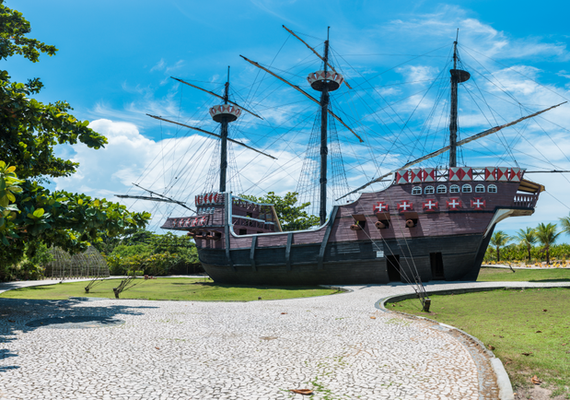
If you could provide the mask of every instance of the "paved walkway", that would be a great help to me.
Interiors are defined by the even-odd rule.
[[[374,304],[383,297],[412,292],[412,287],[405,285],[388,286],[350,286],[351,293],[313,298],[241,303],[218,303],[126,300],[68,301],[0,300],[0,399],[272,399],[302,399],[302,395],[290,393],[290,389],[312,389],[317,399],[474,399],[498,397],[494,374],[482,372],[465,342],[426,321],[409,319],[376,309]],[[427,284],[428,290],[470,287],[506,286],[506,282],[483,283]],[[8,287],[29,285],[35,282],[18,282],[0,285],[0,292]],[[525,282],[514,282],[513,286],[532,286]],[[532,284],[533,286],[562,286],[558,284]],[[489,390],[483,394],[480,388],[486,385]]]

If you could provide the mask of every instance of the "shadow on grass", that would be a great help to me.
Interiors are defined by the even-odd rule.
[[[4,343],[3,347],[10,347],[6,344],[17,340],[15,331],[20,331],[24,334],[39,328],[64,328],[68,329],[87,328],[94,328],[115,325],[122,322],[118,317],[122,315],[143,315],[140,310],[154,308],[150,306],[132,306],[124,305],[98,306],[82,306],[86,301],[77,299],[63,300],[36,300],[0,298],[0,343]],[[8,348],[1,348],[0,353],[0,373],[19,368],[16,364],[14,357],[18,357]],[[42,289],[38,287],[33,290]],[[92,305],[92,298],[89,303]]]
[[[560,279],[533,279],[527,281],[529,282],[570,282],[570,279],[566,279],[562,278]]]
[[[195,282],[191,285],[199,285],[207,287],[215,287],[231,289],[233,288],[240,289],[248,289],[265,290],[269,289],[284,290],[291,290],[295,291],[317,289],[323,289],[319,286],[268,286],[266,285],[262,286],[254,285],[224,284],[212,282]]]
[[[230,289],[234,288],[239,289],[255,289],[259,290],[266,289],[291,290],[300,290],[323,289],[319,286],[260,286],[252,285],[226,284],[211,282],[192,282],[190,283],[172,283],[172,285],[198,286],[223,288]]]

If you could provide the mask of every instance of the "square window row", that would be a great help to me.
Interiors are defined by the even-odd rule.
[[[422,192],[422,187],[416,186],[412,188],[412,195],[416,195],[427,194],[446,194],[448,191],[447,185],[440,185],[436,188],[433,186],[426,186]],[[472,193],[473,189],[472,185],[466,184],[461,186],[457,185],[450,185],[449,188],[449,193]],[[497,193],[497,186],[493,184],[486,186],[481,184],[477,184],[474,191],[476,193]]]

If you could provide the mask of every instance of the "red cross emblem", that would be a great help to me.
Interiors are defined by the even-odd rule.
[[[410,202],[406,200],[405,200],[401,202],[397,205],[399,213],[400,212],[404,212],[413,210],[413,204]]]
[[[450,210],[456,210],[460,209],[462,204],[461,202],[462,201],[457,198],[452,198],[448,201],[446,201],[447,207]]]
[[[383,202],[377,202],[375,206],[374,204],[373,211],[375,213],[387,212],[389,210],[389,206]]]
[[[435,211],[438,209],[438,202],[432,199],[428,199],[428,200],[422,203],[424,211],[428,212]]]
[[[482,210],[484,209],[486,205],[486,201],[481,199],[482,198],[476,198],[473,200],[471,200],[471,207],[477,210]]]

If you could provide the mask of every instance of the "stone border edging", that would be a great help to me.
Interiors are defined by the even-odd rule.
[[[499,396],[500,400],[514,400],[514,394],[511,382],[501,360],[495,356],[493,352],[487,349],[484,344],[479,339],[460,329],[422,316],[418,316],[397,311],[386,308],[384,304],[395,303],[404,300],[417,298],[417,293],[409,293],[407,294],[396,295],[383,298],[377,301],[374,306],[381,311],[391,313],[402,314],[409,318],[420,319],[426,320],[442,327],[455,330],[466,336],[476,342],[487,356],[495,374],[499,391]],[[446,295],[453,294],[460,294],[505,289],[521,290],[530,287],[526,287],[496,286],[498,287],[476,288],[450,289],[438,290],[429,290],[430,294]]]

